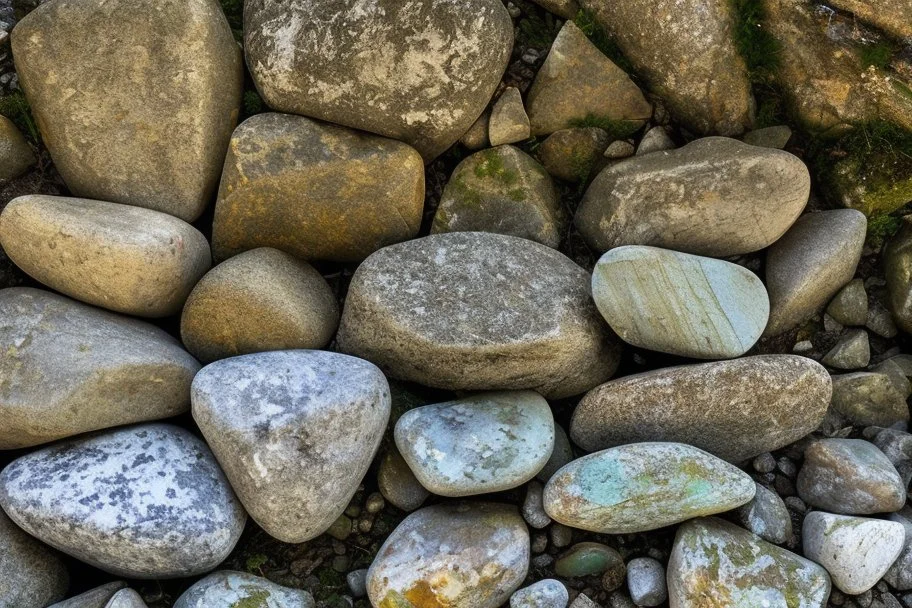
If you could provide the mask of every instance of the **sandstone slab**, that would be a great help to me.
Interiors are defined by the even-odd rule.
[[[62,598],[68,589],[70,579],[66,566],[54,551],[23,531],[0,510],[0,608],[42,608]]]
[[[209,575],[194,584],[177,599],[174,608],[246,608],[312,608],[316,605],[311,594],[307,591],[288,588],[272,582],[267,579],[247,573],[227,570],[223,570]]]

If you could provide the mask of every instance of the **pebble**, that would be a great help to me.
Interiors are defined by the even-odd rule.
[[[567,435],[563,428],[555,422],[554,427],[554,446],[549,460],[535,477],[544,484],[561,468],[573,460],[574,456],[573,448]]]
[[[559,549],[567,547],[571,544],[573,536],[573,529],[568,526],[555,522],[549,529],[549,537],[554,547]]]
[[[66,566],[54,551],[23,531],[0,510],[0,608],[42,608],[63,598],[69,586],[70,578]]]
[[[138,593],[131,589],[123,589],[116,592],[105,606],[105,608],[148,608],[146,604]]]
[[[898,513],[889,514],[889,519],[893,522],[899,523],[904,528],[904,537],[903,546],[897,558],[884,575],[883,580],[896,590],[901,591],[907,591],[912,589],[912,520]]]
[[[379,489],[385,499],[397,508],[409,512],[419,508],[430,494],[421,484],[395,446],[390,444],[381,460],[377,477]]]
[[[536,529],[542,529],[548,526],[552,521],[544,510],[542,501],[543,485],[538,482],[533,480],[527,484],[526,493],[522,508],[522,514],[528,525]]]
[[[889,426],[897,422],[908,421],[910,416],[905,393],[897,388],[896,384],[888,374],[877,372],[857,372],[832,376],[833,393],[832,398],[832,408],[852,423],[861,426]]]
[[[602,608],[587,596],[581,593],[574,599],[571,603],[569,608]]]
[[[752,463],[753,468],[760,473],[769,473],[775,470],[776,466],[776,461],[772,454],[766,452],[755,457]]]
[[[27,142],[25,138],[13,122],[3,115],[0,119],[0,183],[5,183],[18,177],[36,164],[37,160],[34,152]]]
[[[490,146],[488,135],[488,131],[490,116],[490,112],[485,111],[472,125],[466,133],[460,138],[459,142],[469,150],[476,151]]]
[[[600,575],[608,571],[615,572],[625,569],[623,558],[617,550],[604,544],[593,542],[582,542],[574,545],[554,562],[554,570],[557,575],[564,578],[573,578]]]
[[[898,329],[889,310],[879,303],[876,302],[869,307],[868,315],[865,326],[879,336],[887,338],[894,338],[898,333]]]
[[[884,453],[897,470],[904,484],[907,488],[912,477],[912,434],[903,431],[887,428],[879,431],[872,439],[872,443]]]
[[[779,125],[753,130],[746,133],[742,139],[745,143],[756,146],[778,149],[784,149],[791,138],[792,134],[791,128],[786,125]]]
[[[107,608],[108,603],[115,594],[126,587],[126,583],[119,581],[98,587],[76,596],[58,603],[53,604],[48,608]]]
[[[656,126],[647,130],[637,147],[635,154],[637,156],[641,156],[658,152],[673,150],[677,147],[671,138],[667,129],[663,126]]]
[[[355,598],[360,598],[366,596],[367,592],[367,569],[360,569],[348,573],[346,577],[347,584],[350,591]]]
[[[830,302],[826,310],[829,315],[842,325],[849,326],[864,326],[868,318],[868,300],[863,279],[854,279],[842,288]]]
[[[757,483],[755,497],[748,503],[738,508],[736,514],[738,521],[747,529],[766,541],[778,545],[786,543],[791,537],[793,532],[791,518],[785,504],[778,494]]]
[[[492,109],[489,121],[489,140],[492,147],[524,141],[530,137],[530,122],[524,107],[520,91],[515,87],[508,87],[501,95],[495,103]]]
[[[177,599],[174,608],[246,608],[249,604],[251,608],[315,608],[316,604],[310,592],[281,586],[261,577],[242,572],[223,570],[209,575],[194,584]]]
[[[611,143],[605,151],[604,154],[605,158],[616,160],[624,159],[634,155],[634,145],[627,141],[618,140]]]
[[[665,570],[662,564],[653,558],[644,557],[631,560],[627,565],[627,576],[628,588],[632,600],[637,606],[650,607],[659,606],[667,600],[667,591]]]
[[[627,569],[622,558],[619,560],[612,560],[609,564],[607,569],[602,573],[601,582],[603,590],[609,592],[620,588],[624,583],[627,573]]]
[[[604,153],[611,142],[611,138],[605,130],[595,127],[562,129],[551,134],[542,143],[538,151],[538,155],[549,174],[565,181],[576,183],[585,183],[604,163]]]
[[[560,581],[553,579],[543,579],[531,585],[513,593],[510,598],[510,608],[566,608],[569,601],[569,595],[567,589]]]
[[[846,370],[852,370],[867,367],[870,361],[870,349],[868,335],[864,329],[849,330],[822,359],[822,363],[830,367]]]

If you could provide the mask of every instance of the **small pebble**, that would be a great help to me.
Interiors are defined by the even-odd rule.
[[[552,579],[543,579],[529,586],[514,592],[510,598],[510,608],[566,608],[569,601],[569,595],[565,586],[559,581]]]
[[[583,542],[575,545],[557,559],[555,563],[555,572],[558,576],[566,578],[580,577],[592,575],[600,575],[610,568],[616,568],[618,563],[623,567],[623,558],[616,550],[604,544],[592,542]]]
[[[359,598],[363,597],[367,594],[366,585],[368,569],[360,569],[347,573],[346,580],[350,591],[354,597]]]
[[[544,510],[542,501],[543,485],[535,480],[528,483],[525,500],[522,507],[522,513],[525,520],[532,528],[539,529],[545,528],[551,523],[551,519]]]
[[[667,591],[665,575],[665,570],[662,564],[656,560],[647,557],[633,559],[627,565],[627,575],[628,589],[634,603],[639,606],[654,607],[663,603],[667,598]]]
[[[375,492],[368,497],[365,506],[366,512],[373,514],[379,513],[385,506],[385,501],[380,493]]]
[[[755,470],[760,473],[771,473],[777,468],[777,462],[773,455],[767,452],[758,456],[753,460],[752,465]]]
[[[573,529],[560,523],[555,523],[549,530],[549,534],[551,542],[558,549],[566,547],[570,545],[572,541]]]
[[[544,552],[547,548],[548,544],[548,538],[546,533],[541,532],[533,534],[531,542],[531,551],[536,554]]]
[[[570,608],[600,608],[598,604],[593,601],[588,597],[584,594],[580,593],[574,600],[570,605]]]

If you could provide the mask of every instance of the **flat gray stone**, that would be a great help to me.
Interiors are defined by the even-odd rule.
[[[857,372],[848,374],[841,374],[832,376],[833,389],[832,408],[853,424],[861,426],[890,426],[898,422],[908,421],[910,417],[909,407],[906,402],[906,395],[900,390],[887,374],[878,372]]]
[[[316,604],[310,592],[281,586],[266,579],[248,573],[225,570],[213,573],[194,584],[177,599],[174,608],[244,608],[248,605],[252,608],[314,608]]]
[[[867,367],[870,361],[870,346],[867,332],[863,329],[850,330],[842,336],[833,348],[825,354],[821,361],[825,365],[833,368],[845,370],[852,370]]]
[[[70,580],[66,566],[54,551],[23,531],[0,510],[0,608],[43,608],[49,604],[61,599],[66,593]]]
[[[52,605],[48,608],[106,608],[109,601],[116,593],[126,587],[126,583],[122,581],[118,581],[95,588],[79,595]]]
[[[530,137],[530,128],[529,119],[524,107],[520,91],[515,87],[508,87],[501,95],[493,106],[489,120],[489,140],[492,147],[524,141]]]
[[[146,424],[117,429],[55,444],[16,459],[0,473],[0,505],[24,531],[91,565],[128,578],[166,578],[191,576],[213,569],[227,557],[243,531],[246,515],[206,444],[185,430],[167,424]]]
[[[517,590],[510,598],[510,608],[566,608],[569,601],[569,595],[566,587],[560,581],[553,579],[542,579],[525,588]]]
[[[0,118],[0,183],[4,183],[19,177],[35,164],[37,160],[34,152],[14,123],[8,118],[4,116]]]
[[[790,540],[792,535],[792,523],[790,515],[784,501],[774,492],[757,483],[754,498],[748,503],[738,508],[736,514],[738,521],[748,530],[768,542],[779,545],[783,544]]]
[[[867,323],[868,315],[868,300],[863,280],[859,278],[851,281],[836,294],[827,307],[826,312],[839,323],[846,326],[863,326]]]

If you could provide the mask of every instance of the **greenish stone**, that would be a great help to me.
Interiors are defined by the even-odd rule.
[[[574,545],[554,562],[554,571],[558,576],[568,578],[596,575],[600,575],[610,569],[615,570],[620,562],[620,567],[624,568],[623,558],[617,550],[603,544],[592,542],[584,542]]]
[[[326,533],[338,540],[344,540],[352,533],[352,520],[344,514],[339,516],[335,522],[329,528]]]
[[[912,161],[904,158],[898,158],[891,151],[874,149],[863,155],[853,155],[835,162],[829,173],[830,181],[828,185],[835,196],[843,206],[861,211],[868,216],[891,213],[912,201]]]

